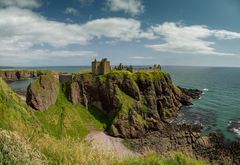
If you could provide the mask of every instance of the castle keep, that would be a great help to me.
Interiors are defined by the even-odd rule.
[[[110,72],[111,70],[110,61],[106,60],[108,59],[106,58],[102,59],[101,61],[97,61],[96,58],[92,63],[92,73],[96,75],[101,74],[106,74]]]

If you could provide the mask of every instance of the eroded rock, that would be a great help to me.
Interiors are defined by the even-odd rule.
[[[39,111],[45,110],[51,105],[55,104],[56,101],[58,96],[59,90],[59,80],[52,74],[48,74],[46,75],[41,75],[38,79],[38,80],[31,82],[31,83],[28,87],[26,97],[26,101],[28,105],[37,110],[41,110]]]

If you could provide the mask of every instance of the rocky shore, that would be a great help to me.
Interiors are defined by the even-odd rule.
[[[176,125],[170,124],[172,125],[165,125],[162,130],[147,133],[143,137],[135,139],[127,139],[128,146],[136,152],[142,153],[149,149],[153,151],[157,152],[161,154],[167,154],[173,151],[181,151],[188,154],[200,159],[206,159],[215,164],[233,164],[237,165],[240,164],[240,142],[226,142],[222,133],[210,133],[209,136],[201,136],[201,127],[197,126],[181,125]]]

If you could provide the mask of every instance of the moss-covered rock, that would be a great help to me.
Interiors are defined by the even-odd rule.
[[[182,106],[191,103],[191,98],[186,95],[172,83],[170,75],[164,72],[154,72],[150,73],[146,72],[141,72],[133,73],[126,71],[113,71],[105,75],[94,76],[90,74],[85,74],[75,75],[71,87],[71,91],[70,100],[75,104],[79,103],[85,105],[86,107],[93,106],[97,107],[98,109],[106,114],[106,118],[110,118],[112,122],[109,127],[109,133],[114,136],[129,137],[138,137],[150,130],[159,130],[162,126],[163,122],[167,122],[171,117],[175,116]]]
[[[53,75],[55,74],[48,74],[44,75],[41,75],[37,80],[32,82],[28,87],[27,91],[26,100],[27,104],[31,106],[33,108],[37,110],[45,110],[51,105],[55,104],[59,91],[59,80]]]

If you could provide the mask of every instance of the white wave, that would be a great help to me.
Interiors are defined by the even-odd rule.
[[[240,128],[233,128],[232,130],[235,134],[236,132],[236,134],[240,139]]]
[[[209,91],[209,89],[208,88],[204,88],[203,91]]]
[[[231,119],[228,123],[228,126],[230,126],[232,122]]]

